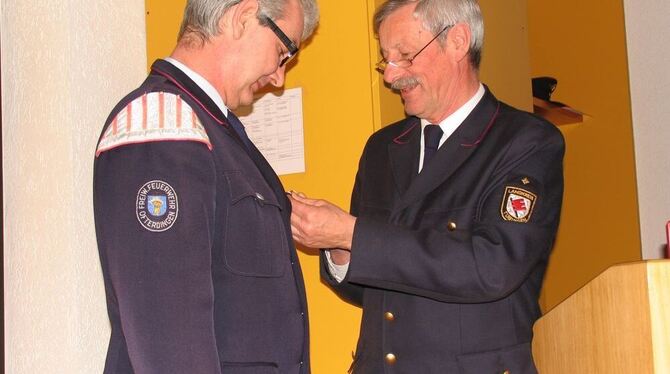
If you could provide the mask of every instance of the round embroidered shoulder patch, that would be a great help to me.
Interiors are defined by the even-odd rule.
[[[153,180],[144,184],[138,191],[136,203],[136,216],[141,225],[146,229],[153,232],[162,232],[167,230],[172,227],[176,220],[178,215],[178,199],[175,190],[166,182],[159,180]]]

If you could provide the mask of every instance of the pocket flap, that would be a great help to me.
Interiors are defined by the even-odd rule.
[[[274,193],[267,185],[264,181],[253,181],[250,183],[249,178],[240,171],[236,171],[225,173],[225,174],[230,190],[232,205],[244,198],[250,197],[257,201],[260,204],[267,204],[275,206],[280,209],[282,209]]]
[[[462,373],[467,374],[502,373],[507,372],[511,374],[538,374],[533,362],[530,343],[523,343],[521,344],[504,348],[499,350],[460,355],[457,359]]]
[[[270,363],[241,363],[225,362],[221,362],[222,373],[237,374],[276,374],[279,372],[276,364]]]

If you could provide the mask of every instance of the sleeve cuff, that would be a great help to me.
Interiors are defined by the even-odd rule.
[[[325,254],[328,266],[328,270],[334,279],[339,283],[344,279],[348,271],[349,263],[342,265],[335,264],[331,259],[330,250],[325,250]]]

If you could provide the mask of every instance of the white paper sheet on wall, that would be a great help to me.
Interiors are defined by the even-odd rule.
[[[302,100],[302,88],[293,88],[284,90],[280,96],[270,92],[257,100],[250,109],[240,111],[239,116],[249,137],[265,157],[278,175],[305,172]]]

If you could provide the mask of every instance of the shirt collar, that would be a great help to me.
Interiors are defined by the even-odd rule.
[[[167,57],[163,59],[167,61],[179,69],[184,73],[201,89],[210,97],[221,111],[227,118],[228,115],[228,109],[224,103],[223,100],[218,92],[206,79],[196,72],[189,68],[184,64],[171,57]]]

